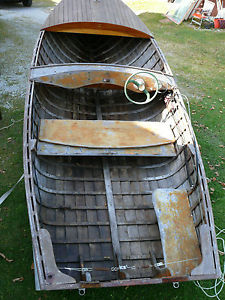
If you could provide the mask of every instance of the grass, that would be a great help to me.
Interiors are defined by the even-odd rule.
[[[54,6],[54,5],[59,3],[62,0],[33,0],[32,7],[32,8],[34,7],[49,8],[50,6]],[[19,8],[23,7],[23,6],[22,2],[16,3],[15,0],[11,0],[11,2],[3,2],[3,0],[1,2],[2,9],[3,8]]]
[[[186,23],[178,26],[170,22],[160,22],[165,19],[161,15],[145,13],[140,16],[154,34],[156,39],[168,60],[182,93],[188,95],[191,103],[192,119],[193,125],[200,145],[210,189],[214,215],[217,226],[224,228],[225,199],[224,194],[225,170],[224,165],[225,151],[222,147],[225,143],[224,104],[224,92],[225,88],[224,73],[224,63],[225,59],[224,46],[224,33],[216,31],[195,30]],[[5,254],[9,259],[14,259],[10,263],[0,257],[0,300],[12,299],[23,300],[38,300],[59,299],[66,300],[79,298],[78,292],[72,291],[35,292],[34,287],[34,282],[32,266],[32,253],[30,233],[26,208],[24,187],[22,182],[7,200],[0,206],[0,229],[1,235],[0,252]],[[3,115],[3,119],[0,123],[0,128],[9,124],[14,120],[22,118],[23,114],[24,96],[26,88],[26,76],[32,55],[32,51],[38,32],[37,27],[31,24],[27,26],[19,26],[7,21],[0,21],[0,58],[1,72],[4,76],[5,84],[1,90],[0,105]],[[190,282],[180,284],[180,288],[175,290],[171,284],[122,288],[88,290],[85,299],[115,299],[125,300],[132,299],[140,299],[187,300],[191,298],[201,300],[206,299],[205,295]],[[22,121],[7,129],[0,131],[0,195],[9,189],[23,173],[22,150]],[[13,282],[13,279],[23,277],[23,281]],[[225,299],[225,290],[221,294],[221,299]],[[24,34],[28,34],[28,38],[24,39]]]
[[[122,1],[124,2],[133,10],[137,13],[144,12],[164,13],[166,13],[168,9],[169,5],[167,1],[168,0],[160,0],[156,1],[148,0],[126,0]]]

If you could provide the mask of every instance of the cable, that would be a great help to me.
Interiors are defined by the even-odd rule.
[[[214,285],[208,288],[209,287],[203,287],[199,282],[199,281],[194,282],[195,285],[200,288],[205,295],[210,298],[214,298],[215,297],[219,300],[220,300],[219,295],[223,289],[225,282],[224,278],[225,276],[225,260],[224,258],[223,266],[223,270],[221,275],[220,278],[216,279]],[[216,235],[216,239],[222,241],[222,251],[218,250],[218,252],[222,254],[220,255],[225,255],[225,240],[222,238],[218,236],[221,234],[225,234],[225,229],[220,229],[219,227],[215,226],[215,228],[219,231]],[[193,143],[195,151],[196,163],[196,171],[198,175],[199,162],[196,141],[194,137],[193,128],[191,134],[192,132]],[[188,109],[189,118],[191,122],[191,120],[190,103],[188,97],[185,95],[181,94],[185,99],[187,103]],[[198,183],[198,176],[197,176],[195,185],[192,187],[192,191],[190,193],[189,191],[189,195],[194,191]],[[207,292],[212,290],[214,290],[214,294],[212,295],[211,295]],[[220,286],[219,290],[217,290],[219,285]],[[181,105],[183,108],[182,104]]]
[[[22,174],[22,175],[16,183],[17,184],[13,184],[15,185],[0,197],[0,205],[5,201],[14,190],[19,183],[21,182],[24,177],[24,174]]]
[[[205,295],[210,298],[214,298],[215,297],[219,300],[221,300],[221,298],[219,298],[219,294],[222,292],[225,282],[224,278],[225,276],[225,259],[224,257],[223,268],[220,278],[216,279],[213,286],[209,287],[203,287],[199,282],[199,281],[194,282],[195,285],[200,288]],[[216,239],[222,241],[222,251],[218,250],[222,255],[225,255],[225,240],[222,238],[218,236],[221,234],[225,234],[225,229],[221,229],[215,225],[215,228],[220,231],[216,234]],[[214,290],[214,294],[210,295],[208,292],[208,291],[212,291],[210,290]],[[220,284],[221,286],[218,291],[217,289]]]
[[[14,124],[19,122],[24,120],[22,119],[24,118],[14,121],[13,119],[13,121],[10,125],[0,128],[0,132],[1,131],[5,129],[7,129],[14,125]]]

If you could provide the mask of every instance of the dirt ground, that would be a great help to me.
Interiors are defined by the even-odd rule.
[[[26,93],[27,79],[34,46],[38,36],[39,31],[49,12],[57,2],[57,0],[52,1],[48,0],[44,1],[39,1],[35,0],[32,7],[25,7],[20,3],[0,4],[0,109],[12,109],[18,101],[23,102]]]

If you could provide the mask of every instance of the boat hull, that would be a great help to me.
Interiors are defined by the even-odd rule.
[[[183,281],[217,278],[220,273],[212,212],[204,169],[195,136],[181,96],[168,65],[154,38],[131,37],[59,32],[44,30],[40,34],[34,53],[25,107],[24,128],[24,166],[26,193],[33,245],[37,285],[42,289],[79,289],[95,287],[108,287]],[[193,253],[187,255],[182,261],[190,260],[188,272],[181,268],[174,274],[166,258],[166,245],[162,237],[163,231],[154,201],[155,191],[161,190],[165,191],[172,188],[170,192],[176,198],[176,191],[185,190],[185,212],[193,217],[185,219],[193,229],[192,237],[195,242],[195,263],[193,264]],[[145,105],[137,105],[128,101],[122,88],[127,75],[123,70],[127,67],[140,69],[144,72],[151,72],[166,88],[162,89],[151,102]],[[160,137],[156,146],[152,141],[148,153],[142,139],[137,146],[131,136],[126,143],[121,132],[117,134],[118,128],[114,129],[114,139],[109,146],[112,130],[106,135],[101,136],[100,124],[107,124],[104,130],[108,130],[109,124],[135,123],[139,128],[140,136],[143,132],[142,122],[150,124],[156,123],[162,136],[165,126],[173,138],[166,142]],[[96,76],[80,77],[81,85],[64,79],[75,70],[81,71],[83,64],[88,64],[89,68],[86,74],[99,71],[103,81],[95,80]],[[73,133],[65,140],[66,132],[73,132],[71,128],[80,122],[79,146]],[[135,92],[134,86],[128,92],[137,101],[143,101],[143,93]],[[51,82],[44,82],[44,67],[51,69]],[[133,129],[124,125],[125,137],[132,134]],[[57,69],[68,68],[61,73],[60,81],[56,75]],[[180,246],[187,248],[192,245],[190,239]],[[57,129],[52,128],[53,135],[49,137],[49,130],[54,122]],[[92,133],[89,140],[83,130],[89,130]],[[120,71],[120,77],[115,77],[114,67]],[[43,130],[47,129],[45,137],[41,136],[40,126]],[[178,203],[177,215],[183,209]],[[170,143],[170,152],[166,155],[168,143]],[[207,250],[210,263],[205,254],[203,248]],[[185,222],[181,231],[185,236]],[[121,149],[121,145],[134,150]],[[207,235],[212,232],[212,241]],[[118,144],[118,139],[122,140],[124,144]],[[58,133],[56,141],[54,132]],[[98,136],[97,141],[91,137]],[[170,246],[169,253],[174,251]],[[99,148],[101,137],[103,142]],[[149,90],[151,96],[155,93]]]

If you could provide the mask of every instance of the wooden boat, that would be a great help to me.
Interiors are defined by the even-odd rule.
[[[79,289],[81,295],[88,287],[108,287],[150,284],[216,278],[220,275],[220,270],[211,204],[204,170],[199,150],[185,106],[166,60],[149,30],[123,2],[118,0],[62,0],[50,14],[41,32],[34,52],[25,109],[24,134],[24,162],[26,193],[33,244],[36,289]]]

